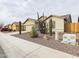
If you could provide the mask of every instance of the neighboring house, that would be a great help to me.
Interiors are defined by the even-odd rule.
[[[12,30],[12,24],[8,24],[8,29],[11,30]]]
[[[51,15],[43,21],[47,22],[46,23],[47,28],[48,32],[49,32],[48,28],[49,30],[49,22],[52,18],[52,24],[53,22],[52,26],[52,30],[53,32],[57,31],[60,32],[64,32],[64,22],[65,22],[64,18],[60,16]]]
[[[19,22],[13,22],[12,25],[12,31],[19,31]],[[23,24],[21,24],[21,25],[21,29],[23,32],[24,28]]]
[[[8,28],[8,25],[5,25],[4,28]]]
[[[31,31],[33,26],[36,26],[36,22],[35,19],[28,18],[23,24],[24,24],[24,29],[28,32],[30,32]]]

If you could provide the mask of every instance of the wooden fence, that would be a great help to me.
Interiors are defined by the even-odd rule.
[[[79,33],[79,23],[66,23],[64,26],[65,31],[64,29],[64,31],[68,33]]]

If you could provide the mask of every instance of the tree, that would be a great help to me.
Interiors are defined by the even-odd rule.
[[[49,33],[51,37],[52,35],[52,19],[50,19],[49,24]]]
[[[38,37],[38,34],[36,28],[34,26],[32,27],[31,36],[33,38]]]

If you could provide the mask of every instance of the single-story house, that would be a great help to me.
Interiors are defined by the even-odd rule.
[[[19,31],[19,22],[13,22],[12,25],[12,31]],[[23,32],[24,28],[23,24],[21,24],[21,25],[21,29]]]
[[[8,29],[11,30],[12,30],[12,24],[8,24]]]
[[[8,28],[8,25],[5,25],[4,28]]]
[[[64,32],[64,25],[65,21],[63,17],[59,16],[51,15],[43,21],[47,22],[46,23],[47,28],[48,32],[49,32],[48,28],[49,30],[49,22],[52,18],[52,24],[53,22],[52,26],[52,30],[53,32],[57,31],[60,32]]]
[[[33,26],[36,26],[36,20],[34,19],[28,18],[24,23],[23,22],[24,26],[25,31],[30,32],[31,31]]]

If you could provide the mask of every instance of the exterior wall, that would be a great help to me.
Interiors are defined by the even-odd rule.
[[[8,29],[12,29],[12,25],[8,25]]]
[[[55,24],[55,28],[52,29],[53,32],[57,31],[60,32],[64,32],[64,19],[55,17],[53,17],[49,18],[47,21],[46,19],[48,29],[49,29],[49,21],[51,18],[53,22],[54,20]],[[48,32],[49,32],[50,31],[48,31]]]
[[[12,30],[15,31],[17,30],[16,24],[13,24],[12,26]]]
[[[19,31],[19,25],[13,24],[12,26],[12,30],[15,31]],[[22,31],[24,31],[24,25],[22,25],[21,28]]]
[[[31,20],[28,20],[24,25],[25,30],[28,32],[30,32],[31,31],[33,26],[35,26],[35,22]]]
[[[55,27],[57,27],[54,29],[60,32],[64,32],[64,20],[62,19],[57,19],[59,20],[55,21],[56,23]]]
[[[25,31],[23,23],[21,26],[21,30],[24,31]]]

